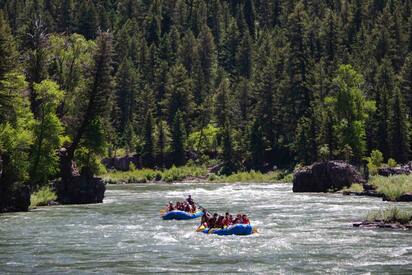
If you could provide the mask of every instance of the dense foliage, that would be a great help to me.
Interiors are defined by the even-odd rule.
[[[316,0],[312,1],[296,0],[152,0],[1,0],[0,5],[0,121],[1,191],[14,182],[25,182],[36,188],[69,169],[74,158],[79,166],[97,170],[100,157],[116,154],[119,149],[138,154],[144,167],[166,167],[183,165],[189,158],[202,163],[219,158],[223,164],[221,172],[227,174],[241,168],[263,170],[277,166],[291,167],[298,163],[307,164],[320,159],[343,159],[357,164],[374,149],[382,152],[383,161],[392,158],[399,162],[410,160],[410,116],[412,112],[412,3],[404,0]],[[58,165],[58,153],[61,146],[66,149],[66,162]]]

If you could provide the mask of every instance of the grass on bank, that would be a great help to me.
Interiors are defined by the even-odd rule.
[[[292,182],[292,174],[288,174],[281,172],[277,172],[279,171],[265,173],[257,172],[252,170],[248,172],[240,172],[227,176],[220,176],[213,174],[209,175],[208,179],[210,182],[229,183],[243,182],[246,183],[287,183]]]
[[[109,184],[126,183],[141,183],[161,181],[166,182],[177,182],[195,178],[204,180],[210,182],[223,183],[246,182],[264,183],[267,182],[292,182],[292,174],[288,174],[283,172],[271,172],[264,174],[260,172],[251,171],[249,172],[240,172],[227,176],[221,176],[214,174],[209,174],[207,168],[203,166],[190,166],[174,167],[164,170],[143,169],[126,171],[127,172],[118,171],[114,171],[106,173],[102,177],[105,182]]]
[[[370,182],[376,189],[377,192],[385,195],[385,197],[392,201],[396,201],[398,198],[404,194],[412,192],[412,175],[396,175],[388,177],[377,176],[373,177]]]
[[[37,191],[32,194],[31,195],[31,201],[30,208],[33,208],[39,206],[47,206],[51,201],[55,201],[57,198],[57,196],[50,186],[44,186]]]
[[[389,209],[370,211],[367,215],[367,220],[370,222],[375,222],[394,223],[398,223],[405,224],[412,223],[412,211],[402,210],[396,207],[388,208]]]
[[[346,187],[340,191],[344,192],[351,192],[360,193],[364,191],[363,185],[361,184],[355,183],[356,184],[352,184],[350,187]]]
[[[161,181],[168,182],[181,181],[188,178],[195,177],[201,177],[207,175],[207,170],[205,167],[197,166],[192,166],[174,167],[164,170],[143,169],[126,171],[127,172],[117,171],[109,172],[102,176],[103,180],[107,183],[111,184],[122,183],[143,183],[155,181]]]

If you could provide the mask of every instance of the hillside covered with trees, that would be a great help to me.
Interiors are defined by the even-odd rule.
[[[392,158],[401,163],[410,160],[412,97],[412,2],[407,0],[172,0],[0,0],[0,199],[19,183],[33,190],[70,171],[74,159],[79,170],[86,169],[98,174],[101,158],[115,155],[119,149],[139,156],[143,167],[166,167],[183,165],[190,160],[201,163],[217,159],[224,164],[221,173],[229,174],[238,169],[264,170],[272,166],[288,167],[326,159],[342,159],[358,165],[372,150],[382,151],[385,160]]]

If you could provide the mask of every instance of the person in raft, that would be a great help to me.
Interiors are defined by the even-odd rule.
[[[206,209],[203,211],[203,215],[201,219],[201,223],[200,226],[204,226],[203,227],[212,229],[213,228],[221,228],[221,229],[237,224],[250,224],[250,221],[246,214],[237,214],[236,218],[234,221],[232,215],[227,212],[226,211],[225,216],[221,216],[216,213],[211,217],[207,210]]]
[[[172,201],[169,201],[169,203],[166,208],[168,212],[175,210],[175,208]]]
[[[191,204],[187,201],[180,202],[176,202],[176,205],[173,205],[173,203],[171,200],[169,203],[166,207],[167,211],[169,212],[174,210],[178,210],[187,212],[191,213],[195,213],[197,209],[195,204],[192,199],[192,204]]]
[[[207,209],[203,209],[203,214],[201,218],[201,222],[200,226],[204,226],[206,229],[208,226],[208,222],[211,218],[211,216]]]
[[[186,198],[187,203],[189,203],[191,205],[195,205],[195,204],[190,194],[189,193],[187,200]]]

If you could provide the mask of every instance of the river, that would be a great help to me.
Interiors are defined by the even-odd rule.
[[[40,208],[28,213],[14,213],[0,216],[0,274],[17,273],[53,274],[106,273],[180,273],[184,272],[229,273],[239,272],[268,274],[279,273],[391,273],[412,274],[412,232],[352,228],[351,222],[361,219],[370,210],[390,205],[376,198],[343,196],[338,194],[295,194],[291,192],[291,185],[281,184],[184,184],[162,185],[147,184],[108,186],[104,204],[61,206]],[[168,201],[181,199],[189,193],[202,205],[213,211],[223,212],[228,211],[235,213],[239,211],[249,214],[253,224],[258,227],[260,233],[250,236],[216,236],[193,232],[199,220],[179,221],[164,221],[160,219],[159,210]],[[404,208],[412,208],[408,204],[396,204]]]

